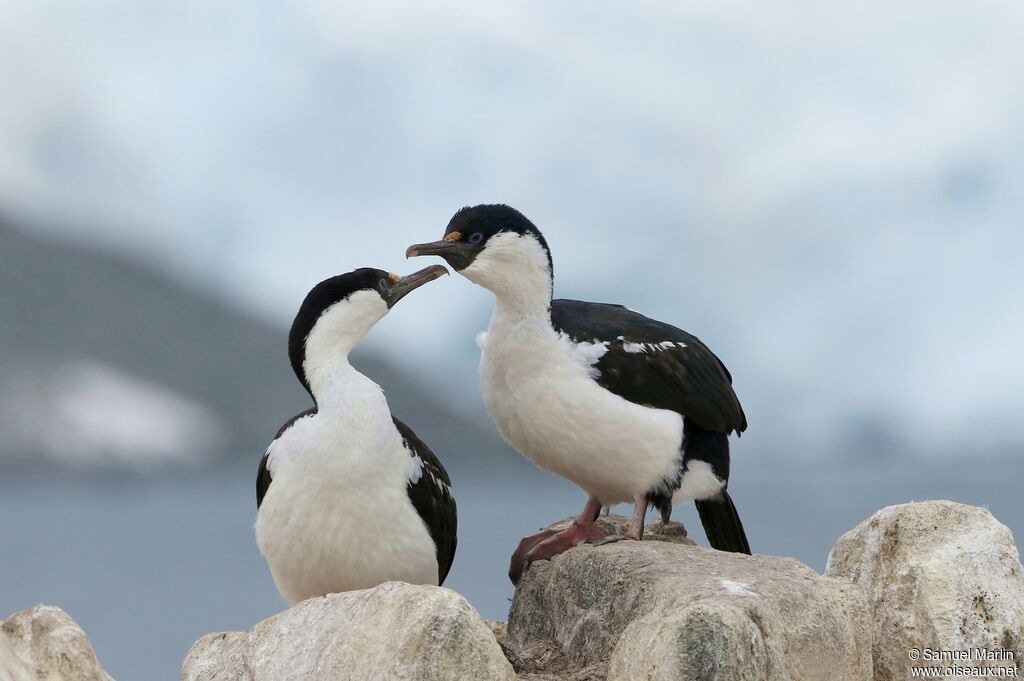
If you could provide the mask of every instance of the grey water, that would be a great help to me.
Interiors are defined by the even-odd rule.
[[[159,476],[18,476],[0,480],[0,615],[49,602],[67,610],[88,633],[106,670],[118,680],[151,681],[175,679],[190,644],[207,632],[245,629],[284,608],[253,540],[254,467],[235,464],[209,470],[167,473]],[[836,538],[882,506],[939,497],[987,507],[1012,530],[1024,528],[1024,506],[1020,494],[1024,463],[1015,460],[975,467],[963,462],[940,465],[902,461],[843,468],[788,465],[778,469],[763,461],[737,466],[730,486],[756,553],[794,556],[820,572]],[[506,575],[508,557],[519,538],[552,521],[575,514],[583,506],[583,494],[565,481],[527,468],[509,466],[491,471],[451,469],[459,505],[459,549],[446,585],[460,592],[488,619],[505,619],[512,591]],[[674,512],[698,542],[705,541],[691,505]]]

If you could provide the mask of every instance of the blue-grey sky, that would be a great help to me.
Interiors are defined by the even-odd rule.
[[[387,2],[364,6],[314,0],[293,3],[142,0],[9,0],[0,6],[0,205],[42,229],[137,256],[276,323],[286,324],[305,291],[320,278],[366,264],[406,272],[405,245],[439,236],[452,212],[464,204],[501,201],[519,207],[543,229],[554,252],[558,295],[623,303],[703,337],[730,365],[759,442],[742,445],[774,455],[839,451],[848,446],[893,446],[941,457],[1019,450],[1024,440],[1022,278],[1024,194],[1024,5],[1018,2],[711,3],[707,2]],[[455,277],[427,288],[375,329],[368,343],[423,379],[449,376],[442,395],[477,406],[473,335],[487,323],[488,294]]]

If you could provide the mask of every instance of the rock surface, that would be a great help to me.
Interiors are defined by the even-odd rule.
[[[510,612],[505,649],[523,680],[615,681],[713,679],[772,681],[817,681],[828,678],[871,680],[871,633],[868,603],[861,589],[847,581],[823,577],[793,559],[732,554],[696,547],[670,524],[668,538],[653,523],[644,542],[625,541],[602,546],[581,545],[553,559],[533,564],[522,578]]]
[[[0,623],[0,678],[4,681],[112,681],[102,668],[85,633],[69,615],[58,607],[41,605],[16,613]]]
[[[967,650],[976,648],[1011,651],[1015,661],[1001,660],[958,662],[957,666],[1000,667],[1020,665],[1019,674],[1024,674],[1024,576],[1011,532],[984,509],[946,501],[928,501],[884,508],[841,537],[830,554],[826,574],[850,579],[868,592],[874,623],[874,664],[876,681],[888,681],[907,678],[910,650]]]
[[[694,546],[680,524],[649,523],[644,542],[623,541],[601,546],[583,545],[527,569],[517,590],[507,624],[483,621],[462,597],[446,589],[391,583],[369,590],[312,599],[257,625],[250,632],[213,634],[198,640],[183,665],[182,681],[340,680],[411,679],[423,680],[618,681],[818,681],[822,679],[893,681],[910,677],[909,651],[993,651],[1003,658],[955,662],[956,666],[999,667],[1013,673],[1024,656],[1024,573],[1011,533],[984,509],[947,502],[928,502],[885,508],[842,537],[831,553],[825,577],[790,558],[730,554]],[[598,522],[611,533],[623,532],[628,519],[604,515]],[[950,664],[921,658],[916,667],[941,667]],[[13,676],[14,681],[65,677]],[[0,662],[9,653],[0,637]]]
[[[463,597],[448,589],[391,582],[372,589],[336,594],[308,600],[256,625],[251,631],[210,634],[195,643],[183,664],[181,681],[351,681],[398,680],[455,681],[479,680],[509,681],[516,678],[491,630]]]
[[[645,524],[644,540],[660,541],[678,543],[696,546],[695,542],[689,538],[683,524],[678,522],[671,522],[664,524],[659,520]],[[628,528],[630,519],[619,515],[602,515],[596,520],[596,524],[610,535],[624,535]],[[574,518],[568,518],[548,526],[555,529],[561,529],[569,526],[574,522]]]

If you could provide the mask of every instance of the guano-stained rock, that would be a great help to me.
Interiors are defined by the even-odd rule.
[[[549,561],[534,563],[522,578],[509,615],[506,649],[524,680],[559,679],[570,681],[612,681],[724,679],[768,681],[819,681],[830,678],[858,681],[871,680],[871,631],[868,605],[864,593],[850,582],[821,576],[794,559],[733,554],[669,541],[624,541],[602,546],[581,545]]]
[[[985,509],[947,501],[929,501],[888,507],[879,511],[840,538],[829,556],[826,574],[846,578],[866,589],[872,610],[874,633],[874,664],[876,681],[895,681],[907,678],[911,664],[944,667],[954,663],[909,661],[910,650],[959,651],[975,650],[1008,651],[1014,659],[960,660],[954,665],[964,667],[1018,667],[1018,673],[1024,674],[1024,575],[1011,532]]]

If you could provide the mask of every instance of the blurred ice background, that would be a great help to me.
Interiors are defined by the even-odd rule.
[[[86,628],[108,670],[120,679],[171,679],[192,640],[211,630],[246,628],[282,607],[252,540],[255,464],[280,421],[308,406],[284,355],[286,327],[306,289],[326,276],[367,264],[405,273],[404,246],[440,236],[450,215],[464,204],[501,201],[520,208],[544,230],[554,253],[558,295],[626,304],[702,336],[730,366],[752,427],[734,446],[733,490],[756,551],[797,556],[820,570],[834,538],[883,504],[938,497],[986,505],[1015,531],[1023,526],[1024,375],[1021,255],[1024,250],[1024,6],[1016,2],[709,3],[705,2],[331,3],[6,0],[0,10],[0,616],[45,600],[63,606]],[[489,294],[456,277],[418,291],[373,332],[361,350],[361,366],[387,389],[393,408],[439,453],[453,475],[460,506],[460,550],[448,585],[467,595],[487,618],[505,617],[507,556],[520,536],[580,509],[582,493],[523,462],[497,439],[477,394],[475,333],[487,324]],[[703,540],[692,508],[675,512]]]

